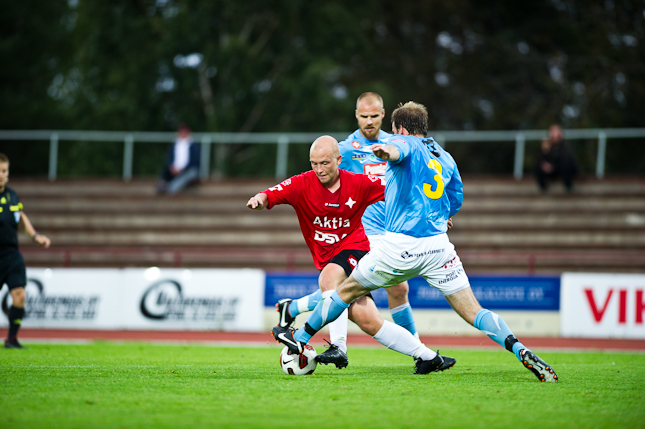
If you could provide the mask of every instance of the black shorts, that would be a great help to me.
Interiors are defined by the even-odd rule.
[[[16,251],[0,256],[0,290],[4,284],[8,284],[9,290],[19,287],[26,287],[26,268],[24,260],[20,252]]]
[[[340,252],[334,257],[332,259],[329,263],[334,263],[342,267],[349,278],[354,268],[358,265],[358,261],[370,251],[355,250],[347,249]],[[370,299],[374,300],[374,299],[370,291],[365,295]]]
[[[341,266],[344,270],[347,276],[349,277],[354,269],[358,264],[359,260],[368,253],[368,251],[347,249],[340,252],[335,256],[331,259],[330,263],[334,263]]]

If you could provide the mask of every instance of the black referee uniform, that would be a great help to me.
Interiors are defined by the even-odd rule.
[[[10,290],[19,287],[24,287],[26,284],[26,269],[24,260],[18,248],[18,225],[20,221],[22,206],[16,193],[12,188],[5,187],[5,191],[0,194],[0,290],[6,283]],[[9,330],[7,342],[15,342],[17,333],[24,315],[24,309],[18,308],[12,306],[9,310],[8,314],[9,322]]]

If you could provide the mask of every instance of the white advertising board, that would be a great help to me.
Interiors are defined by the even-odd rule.
[[[264,290],[265,276],[262,270],[243,269],[237,270],[215,269],[195,269],[191,270],[173,269],[161,269],[158,273],[137,269],[124,269],[124,279],[130,289],[127,294],[129,298],[128,307],[129,311],[122,316],[129,329],[186,329],[240,331],[261,331],[263,326]]]
[[[259,331],[263,329],[264,292],[265,276],[262,270],[242,269],[238,270],[216,269],[151,269],[27,269],[26,316],[23,321],[23,327],[90,329],[220,330],[229,331]],[[6,287],[1,297],[4,312],[12,302]]]
[[[621,338],[645,339],[645,275],[635,274],[563,273],[561,281],[561,299],[560,303],[561,321],[561,336],[568,337]]]

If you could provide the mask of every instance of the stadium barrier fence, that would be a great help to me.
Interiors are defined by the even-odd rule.
[[[134,143],[172,143],[177,136],[174,132],[89,131],[67,130],[0,130],[0,140],[43,141],[50,141],[48,178],[52,181],[56,180],[57,174],[59,141],[114,142],[123,144],[123,180],[128,181],[132,178]],[[289,144],[309,144],[321,135],[328,134],[340,140],[346,137],[347,133],[195,133],[192,138],[201,143],[201,154],[200,177],[206,180],[210,174],[211,145],[236,144],[277,144],[277,156],[275,170],[275,178],[282,181],[287,175],[287,164]],[[547,137],[547,130],[514,130],[509,131],[434,131],[432,135],[442,146],[454,142],[492,142],[515,141],[515,148],[513,174],[517,181],[523,177],[523,170],[526,142],[532,140],[540,140]],[[604,178],[607,140],[611,138],[645,138],[645,128],[616,128],[614,129],[566,129],[565,133],[567,140],[594,139],[598,140],[595,174],[598,179]]]

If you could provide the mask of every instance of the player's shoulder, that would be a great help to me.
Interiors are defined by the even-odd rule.
[[[366,174],[356,173],[350,171],[339,169],[341,176],[341,181],[349,182],[353,184],[366,183],[371,182],[375,182],[380,181],[380,178],[370,174]]]
[[[276,189],[281,190],[288,186],[293,185],[297,187],[304,181],[309,180],[310,173],[314,171],[310,170],[307,172],[303,173],[292,176],[284,180],[277,185],[268,189],[272,190]]]
[[[17,193],[13,188],[7,187],[5,188],[6,192],[13,197],[18,197]]]
[[[344,152],[346,153],[359,149],[364,145],[363,142],[364,139],[361,134],[359,130],[357,130],[351,134],[345,139],[339,142],[339,147],[341,154]]]
[[[315,172],[312,170],[308,170],[308,171],[292,176],[284,181],[283,183],[288,184],[293,183],[291,182],[298,183],[305,181],[305,182],[313,179],[316,178]],[[289,183],[284,183],[287,182]]]
[[[356,173],[353,172],[348,170],[340,169],[338,170],[340,175],[341,181],[348,182],[346,181],[354,182],[362,180],[361,177],[365,175]]]
[[[358,140],[363,136],[360,134],[360,130],[357,129],[346,137],[343,141],[339,141],[339,146],[351,146],[351,144],[354,140]]]
[[[409,136],[397,134],[392,134],[383,141],[384,144],[391,144],[395,146],[408,145],[410,144],[410,140],[409,138],[413,136]]]
[[[423,141],[428,148],[432,154],[434,156],[440,160],[442,160],[449,164],[455,164],[454,159],[450,153],[446,150],[432,137],[426,137]]]
[[[379,142],[383,143],[387,141],[387,140],[393,135],[382,130],[380,130],[379,133]]]

